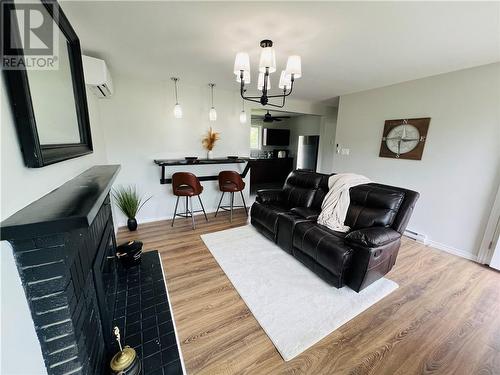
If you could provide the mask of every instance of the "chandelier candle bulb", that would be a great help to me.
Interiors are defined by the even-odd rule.
[[[235,74],[239,77],[241,71],[248,72],[248,75],[250,75],[250,66],[249,57],[248,53],[243,52],[239,52],[236,56],[234,66],[234,74]],[[246,78],[245,81],[246,83]]]
[[[286,69],[286,73],[293,76],[294,79],[297,79],[301,77],[301,57],[297,55],[291,55],[293,56],[289,56],[287,63]]]
[[[249,71],[244,71],[244,75],[243,79],[245,84],[247,84],[251,83],[251,76]],[[240,83],[241,81],[241,72],[238,72],[236,75],[236,82]]]
[[[290,88],[291,84],[291,75],[287,74],[285,70],[284,69],[281,73],[278,87],[285,90],[288,88]]]
[[[264,78],[265,74],[261,72],[258,77],[258,82],[257,86],[258,90],[262,91],[263,90],[264,82]],[[270,90],[271,88],[270,76],[267,76],[267,90]],[[246,84],[246,81],[245,82]]]

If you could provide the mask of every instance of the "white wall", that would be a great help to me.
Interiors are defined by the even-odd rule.
[[[207,119],[210,106],[210,92],[208,84],[189,84],[181,79],[179,83],[179,101],[183,109],[183,119],[175,119],[172,112],[174,104],[172,81],[146,81],[123,76],[114,76],[115,95],[108,100],[100,100],[99,104],[105,136],[108,163],[120,163],[123,167],[114,185],[136,185],[139,191],[153,197],[138,215],[138,221],[143,222],[163,219],[172,217],[176,199],[172,194],[171,184],[160,185],[160,168],[153,163],[153,159],[181,158],[188,156],[206,157],[206,152],[201,145],[201,140],[210,126],[221,134],[221,139],[217,142],[213,151],[214,157],[224,157],[229,155],[250,156],[249,141],[250,121],[245,124],[240,124],[241,99],[236,88],[231,91],[215,89],[214,103],[217,110],[217,121],[212,123]],[[228,165],[214,165],[167,168],[167,177],[177,171],[189,171],[198,175],[216,175],[220,170],[227,169],[243,170],[244,165],[226,164]],[[205,189],[201,197],[207,211],[215,211],[220,195],[216,181],[201,182]],[[284,110],[305,113],[322,114],[326,112],[325,107],[295,100],[289,100]],[[127,219],[115,209],[115,214],[119,225],[124,225]],[[250,115],[252,106],[246,103],[246,110]]]
[[[334,169],[339,172],[354,172],[366,175],[375,181],[413,189],[421,194],[408,228],[428,235],[432,245],[469,258],[475,259],[500,178],[500,63],[498,63],[399,84],[344,96],[340,100],[337,128],[336,142],[350,149],[350,155],[334,155]],[[378,157],[385,119],[432,117],[422,161],[401,160]]]
[[[4,81],[2,76],[1,107],[1,142],[0,159],[1,173],[0,190],[1,194],[0,217],[3,220],[35,200],[41,197],[92,166],[98,164],[106,164],[105,145],[102,130],[99,124],[100,119],[97,104],[97,99],[91,92],[87,95],[94,153],[41,168],[25,168],[19,144],[4,85]]]
[[[1,145],[0,164],[1,168],[0,211],[1,220],[5,219],[30,203],[36,200],[93,165],[106,163],[104,142],[99,124],[99,115],[95,99],[92,95],[88,95],[88,99],[92,136],[94,144],[94,153],[89,155],[37,169],[25,168],[15,130],[13,119],[7,98],[4,80],[2,75],[1,92],[1,135],[0,139]],[[0,374],[41,374],[46,373],[41,351],[27,302],[15,264],[12,248],[8,242],[1,240],[0,245],[1,256],[0,293],[0,329],[1,333],[0,346]]]

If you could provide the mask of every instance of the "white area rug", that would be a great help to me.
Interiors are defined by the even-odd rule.
[[[358,293],[346,287],[340,289],[330,286],[292,256],[288,254],[271,241],[259,234],[251,225],[245,226],[200,236],[215,258],[285,361],[290,360],[398,288],[398,284],[384,277]]]

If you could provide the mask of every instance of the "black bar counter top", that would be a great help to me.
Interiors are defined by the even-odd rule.
[[[191,165],[201,165],[220,164],[224,164],[243,163],[248,161],[248,158],[215,158],[213,159],[197,159],[193,160],[179,159],[155,159],[154,163],[160,166],[170,166]]]
[[[229,158],[225,158],[203,159],[157,159],[154,160],[154,163],[161,167],[161,173],[160,184],[168,184],[172,182],[172,179],[166,177],[166,167],[181,166],[195,166],[206,165],[229,164],[240,164],[248,162],[250,159],[248,158]],[[215,174],[210,176],[198,176],[200,181],[215,181],[219,178]],[[241,175],[244,179],[250,167],[250,163],[247,163]]]
[[[197,166],[206,165],[229,164],[238,164],[247,163],[242,173],[240,174],[242,178],[245,178],[251,168],[262,170],[262,173],[258,172],[257,171],[256,176],[260,176],[263,172],[273,176],[273,180],[277,177],[281,184],[293,167],[293,158],[289,157],[285,158],[261,158],[240,157],[236,158],[192,159],[193,160],[181,159],[155,159],[154,163],[161,167],[161,173],[160,184],[170,184],[173,180],[166,176],[166,167],[183,166]],[[217,181],[218,177],[217,175],[213,175],[209,176],[198,176],[200,181]]]

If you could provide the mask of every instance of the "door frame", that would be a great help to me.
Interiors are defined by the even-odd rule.
[[[496,197],[492,208],[481,244],[479,249],[477,261],[482,264],[489,264],[493,256],[494,251],[497,243],[499,239],[499,234],[497,229],[500,224],[500,184],[497,189]]]

